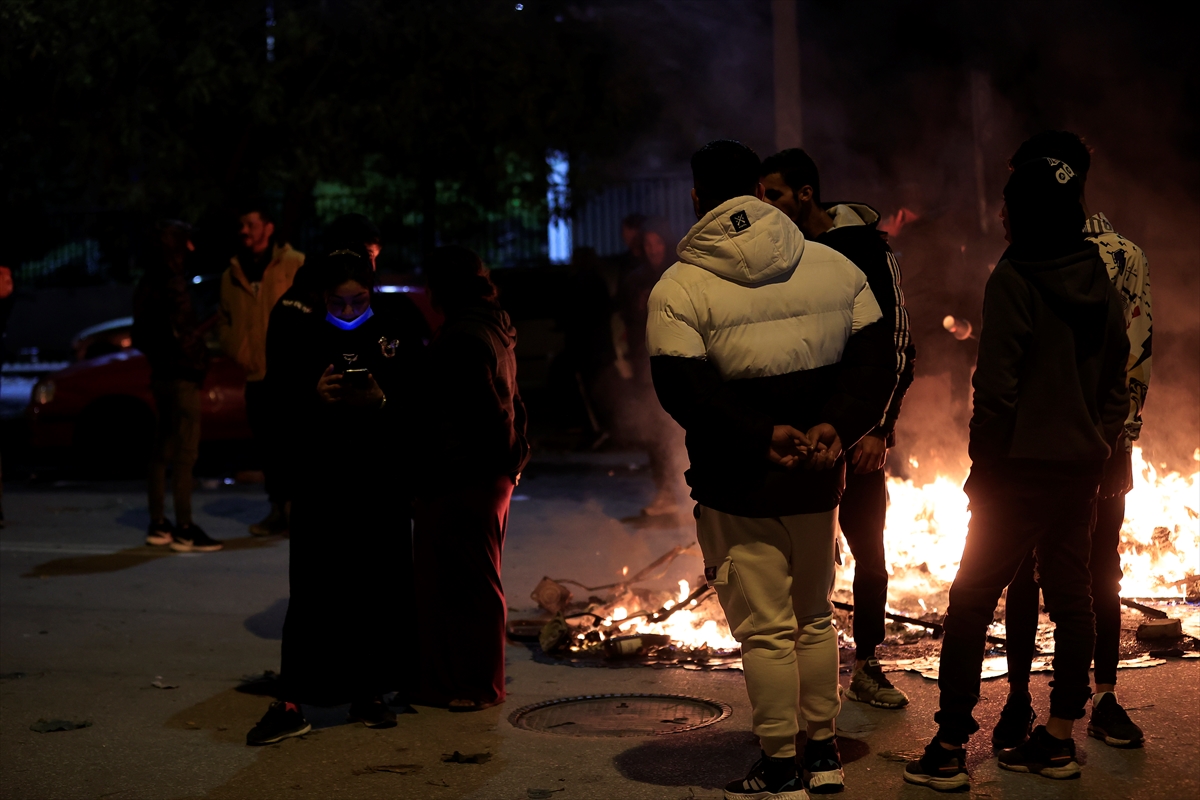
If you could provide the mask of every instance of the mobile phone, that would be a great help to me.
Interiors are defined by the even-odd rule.
[[[369,388],[369,370],[365,368],[356,368],[343,370],[342,377],[345,385],[356,390],[365,390]]]

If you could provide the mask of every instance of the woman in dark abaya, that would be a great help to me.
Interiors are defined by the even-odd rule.
[[[475,711],[505,701],[504,663],[506,606],[501,577],[501,560],[512,491],[529,457],[525,411],[516,382],[515,331],[507,313],[498,306],[496,289],[478,255],[462,247],[442,247],[432,253],[426,271],[432,303],[445,314],[445,322],[429,349],[429,372],[424,384],[424,432],[422,474],[414,514],[414,554],[418,565],[417,594],[425,606],[418,615],[421,647],[423,702],[457,711]]]
[[[406,335],[402,321],[372,309],[375,286],[374,271],[365,251],[341,250],[305,268],[324,302],[325,319],[293,344],[301,351],[271,367],[292,429],[286,434],[295,438],[296,486],[291,517],[290,599],[282,637],[281,697],[246,738],[249,745],[264,745],[310,731],[299,704],[329,706],[350,703],[349,719],[373,728],[394,726],[397,719],[382,697],[395,689],[406,702],[412,682],[404,667],[414,659],[405,650],[414,637],[396,629],[397,621],[407,619],[412,607],[412,553],[407,511],[410,476],[404,473],[411,448],[403,438],[412,382],[422,342]]]

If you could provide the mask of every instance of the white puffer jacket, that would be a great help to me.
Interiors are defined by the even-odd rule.
[[[865,275],[851,262],[828,246],[806,241],[796,226],[780,211],[752,196],[731,199],[702,217],[677,248],[680,261],[665,272],[650,294],[647,339],[655,388],[662,406],[685,428],[690,466],[686,477],[697,503],[737,516],[774,517],[827,511],[838,505],[843,485],[843,470],[788,470],[771,463],[767,456],[773,425],[788,424],[805,431],[822,422],[833,426],[847,448],[879,423],[895,386],[895,349]]]
[[[806,240],[795,224],[778,209],[751,196],[730,199],[704,216],[677,246],[680,261],[666,271],[650,295],[647,335],[649,354],[709,359],[726,380],[779,375],[838,363],[849,335],[880,319],[881,311],[862,271],[832,248]]]

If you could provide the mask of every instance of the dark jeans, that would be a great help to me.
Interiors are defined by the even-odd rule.
[[[177,525],[189,525],[192,521],[193,470],[197,460],[201,429],[200,385],[190,380],[152,379],[151,386],[157,413],[154,445],[148,471],[148,510],[153,523],[165,517],[165,498],[168,466],[172,471],[172,492]]]
[[[288,484],[286,468],[279,463],[280,441],[278,406],[274,401],[271,385],[264,381],[248,381],[245,388],[245,401],[247,418],[254,440],[254,447],[264,474],[264,487],[271,504],[282,504],[292,499]]]
[[[986,633],[1002,591],[1013,579],[1027,552],[1035,550],[1049,614],[1056,625],[1054,671],[1050,701],[1050,716],[1071,720],[1082,718],[1090,693],[1089,670],[1095,642],[1095,619],[1092,610],[1088,558],[1099,478],[1065,476],[1034,479],[982,474],[975,469],[966,484],[972,517],[961,563],[951,589],[939,670],[940,709],[934,717],[939,725],[938,739],[951,744],[963,744],[979,727],[971,714],[980,696],[980,680]]]
[[[1095,616],[1096,638],[1094,660],[1095,680],[1096,684],[1116,684],[1121,622],[1120,581],[1123,576],[1118,549],[1125,508],[1124,494],[1097,501],[1096,522],[1092,535],[1089,567],[1092,583],[1092,599]],[[1010,684],[1028,684],[1038,623],[1039,591],[1034,555],[1031,551],[1023,561],[1007,592],[1006,611],[1008,678]]]
[[[857,660],[868,660],[875,657],[875,649],[884,640],[885,610],[888,582],[884,545],[884,532],[887,503],[887,496],[884,469],[865,474],[856,474],[851,465],[847,464],[846,484],[838,514],[839,523],[855,561],[853,588],[854,609],[853,630]]]

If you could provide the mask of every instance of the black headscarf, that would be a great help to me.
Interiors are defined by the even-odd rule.
[[[1081,182],[1072,168],[1064,162],[1049,158],[1036,158],[1016,166],[1004,190],[1013,256],[1021,261],[1041,261],[1055,259],[1083,249],[1085,216],[1081,203]]]

